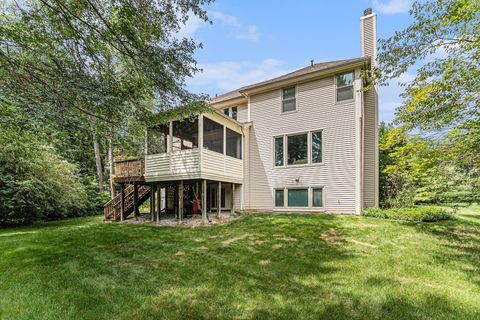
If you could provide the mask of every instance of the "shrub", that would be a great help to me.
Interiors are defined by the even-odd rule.
[[[380,218],[386,219],[401,220],[421,222],[430,222],[453,219],[455,215],[443,208],[434,207],[428,206],[413,206],[415,207],[394,208],[388,209],[370,208],[363,211],[362,214],[364,216]]]
[[[99,208],[105,199],[105,195],[98,193],[90,181],[83,181],[78,175],[76,166],[56,155],[53,149],[45,145],[33,135],[19,131],[14,132],[0,131],[0,226],[28,224],[41,219],[47,220],[73,216],[77,216],[97,213]]]

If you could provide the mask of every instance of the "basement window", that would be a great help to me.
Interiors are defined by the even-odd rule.
[[[300,189],[289,189],[287,190],[288,194],[288,207],[308,207],[308,188],[302,188]]]
[[[349,72],[349,73],[338,74],[336,77],[336,100],[337,102],[354,99],[353,98],[353,72]]]
[[[284,189],[275,189],[275,207],[284,207]]]

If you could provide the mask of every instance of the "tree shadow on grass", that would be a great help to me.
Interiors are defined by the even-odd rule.
[[[434,257],[438,264],[451,265],[455,268],[461,270],[464,274],[468,276],[470,282],[480,288],[480,221],[478,221],[480,215],[469,215],[464,217],[460,216],[454,221],[446,221],[435,223],[423,223],[413,224],[416,230],[436,237],[441,245],[441,250],[435,252]]]
[[[396,296],[392,294],[376,295],[376,291],[400,284],[389,278],[376,276],[354,279],[359,257],[342,246],[335,246],[319,238],[320,233],[333,228],[342,229],[338,218],[327,216],[308,216],[272,215],[247,217],[227,225],[208,228],[159,228],[150,226],[115,224],[60,224],[55,228],[40,229],[36,233],[20,235],[0,244],[0,248],[5,249],[1,256],[7,259],[0,266],[13,265],[0,279],[5,290],[5,304],[23,311],[26,318],[46,318],[48,310],[56,310],[52,317],[93,319],[106,318],[130,319],[167,318],[171,319],[208,318],[297,319],[301,318],[356,319],[394,318],[398,319],[427,318],[433,310],[439,310],[435,315],[455,315],[462,320],[472,315],[466,311],[453,310],[449,301],[440,296],[431,295],[412,298],[408,293]],[[32,309],[28,303],[37,305]]]

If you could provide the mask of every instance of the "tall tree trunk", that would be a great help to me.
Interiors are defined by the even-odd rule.
[[[94,148],[94,152],[96,164],[97,175],[98,183],[98,187],[99,191],[103,191],[103,186],[104,180],[103,173],[103,169],[101,160],[100,147],[95,126],[95,124],[96,120],[94,116],[89,116],[90,124],[92,131],[92,137]]]
[[[110,193],[110,195],[112,200],[115,196],[115,191],[114,186],[113,175],[115,174],[114,169],[114,158],[113,151],[112,134],[110,133],[108,137],[108,152],[109,172]]]

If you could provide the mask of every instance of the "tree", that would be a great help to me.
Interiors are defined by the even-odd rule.
[[[453,130],[444,138],[439,140],[418,135],[409,134],[405,127],[395,127],[381,123],[379,132],[380,172],[380,203],[382,207],[399,207],[408,206],[418,203],[451,203],[455,202],[472,203],[480,200],[480,182],[478,168],[478,155],[472,150],[470,154],[460,154],[462,148],[460,139],[468,139],[463,131]]]
[[[378,56],[380,83],[384,84],[406,72],[418,63],[423,64],[418,68],[416,76],[412,82],[407,85],[403,96],[406,100],[397,110],[397,120],[410,128],[418,128],[428,130],[435,130],[461,125],[467,121],[479,124],[480,117],[480,2],[469,0],[429,0],[427,1],[415,1],[410,12],[414,22],[405,29],[397,32],[391,37],[385,40],[380,40],[380,52]]]
[[[103,170],[100,154],[100,141],[113,132],[119,134],[134,122],[144,125],[178,113],[194,113],[205,109],[204,96],[191,94],[184,87],[184,79],[199,71],[191,54],[200,46],[191,39],[178,39],[175,35],[192,14],[209,21],[202,6],[212,0],[128,1],[103,1],[35,0],[26,2],[10,2],[3,7],[0,17],[0,98],[4,103],[14,106],[39,127],[50,130],[56,127],[73,127],[90,134],[95,154],[98,180],[101,186]]]

